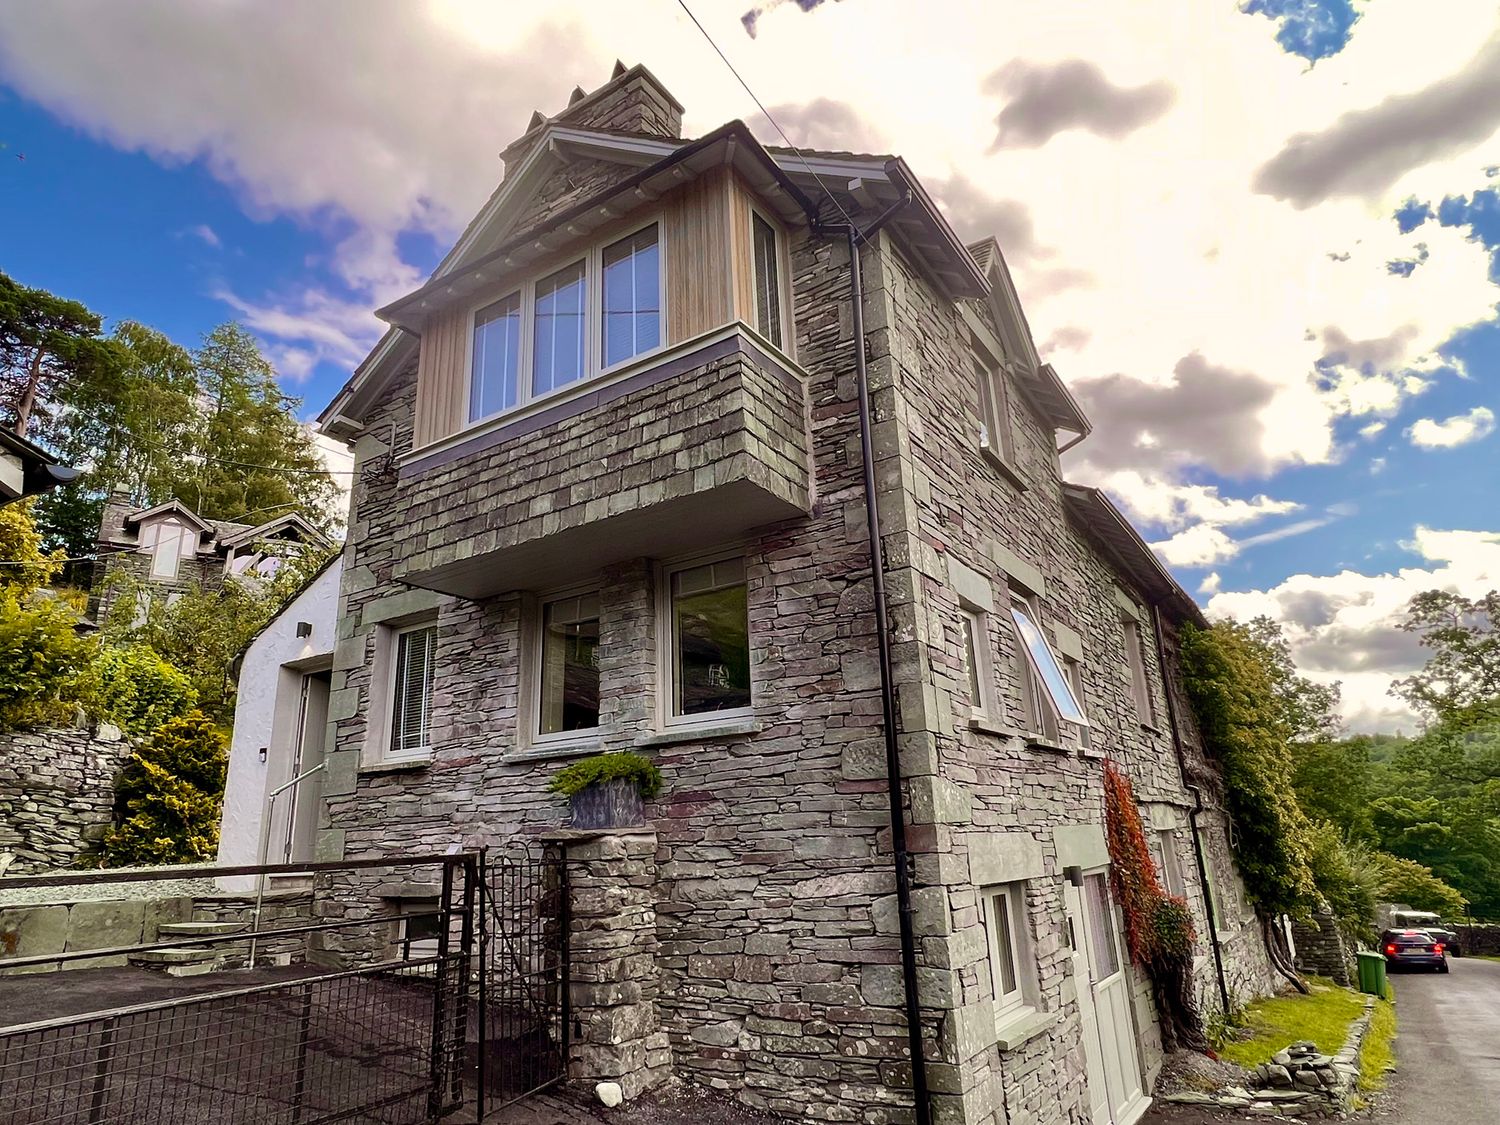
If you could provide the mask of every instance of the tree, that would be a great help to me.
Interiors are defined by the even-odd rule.
[[[1399,627],[1418,636],[1420,644],[1431,652],[1423,669],[1394,683],[1391,690],[1418,710],[1435,719],[1474,725],[1500,720],[1500,591],[1493,590],[1474,600],[1450,591],[1431,590],[1416,595],[1408,605],[1406,618]]]
[[[101,336],[101,319],[81,303],[56,296],[45,290],[21,285],[0,272],[0,416],[17,436],[47,439],[60,421],[61,394],[72,384],[106,382],[119,367],[120,350]]]
[[[232,322],[211,331],[193,357],[203,411],[172,484],[172,493],[206,518],[259,523],[293,509],[320,527],[328,525],[328,507],[337,490],[312,442],[294,416],[301,401],[282,393],[271,366],[247,331]]]
[[[1372,761],[1371,740],[1363,735],[1349,739],[1306,744],[1297,747],[1294,759],[1293,785],[1300,805],[1312,820],[1330,822],[1351,839],[1371,840],[1370,804],[1378,792],[1379,769]]]
[[[61,565],[59,561],[42,552],[42,536],[32,516],[32,501],[22,501],[0,507],[0,588],[9,588],[21,597],[27,597],[52,581]]]
[[[1247,637],[1261,649],[1263,667],[1270,679],[1272,695],[1281,710],[1289,741],[1298,744],[1337,738],[1341,728],[1338,710],[1341,692],[1338,684],[1319,684],[1299,674],[1281,626],[1269,617],[1257,616],[1246,625]]]
[[[115,723],[128,735],[138,738],[149,736],[159,726],[192,710],[197,702],[197,694],[188,675],[163,659],[146,645],[103,646],[82,674],[79,691],[86,708],[97,717]]]
[[[132,753],[115,781],[115,822],[104,838],[105,863],[109,866],[164,864],[212,861],[217,849],[219,821],[227,764],[226,737],[208,716],[194,710],[159,727],[145,746]]]

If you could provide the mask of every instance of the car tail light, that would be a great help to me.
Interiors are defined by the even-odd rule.
[[[1434,946],[1434,952],[1441,955],[1444,951],[1445,946],[1441,943],[1436,943]]]
[[[1385,947],[1385,951],[1388,956],[1393,956],[1397,954],[1398,950],[1397,946],[1393,944],[1389,944]]]

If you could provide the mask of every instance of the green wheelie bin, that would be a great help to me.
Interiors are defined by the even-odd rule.
[[[1385,958],[1380,952],[1366,951],[1357,952],[1359,991],[1383,998],[1387,995],[1387,967]]]

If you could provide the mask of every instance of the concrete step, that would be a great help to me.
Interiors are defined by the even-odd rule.
[[[186,922],[162,923],[158,928],[158,935],[160,939],[237,934],[247,930],[247,924],[242,922],[214,921],[190,921]]]

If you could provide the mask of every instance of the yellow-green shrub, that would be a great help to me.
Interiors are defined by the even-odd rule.
[[[167,721],[187,713],[197,702],[197,694],[189,677],[146,645],[137,644],[123,647],[104,647],[96,654],[81,678],[80,691],[89,710],[97,717],[116,724],[129,735],[146,737]]]

